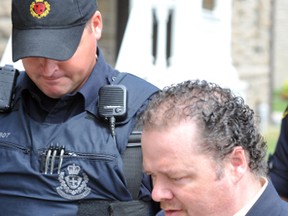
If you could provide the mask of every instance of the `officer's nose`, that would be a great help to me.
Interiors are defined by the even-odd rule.
[[[56,70],[57,72],[58,68],[58,64],[57,61],[45,58],[43,60],[43,72],[42,70],[43,76],[48,77],[52,77]]]

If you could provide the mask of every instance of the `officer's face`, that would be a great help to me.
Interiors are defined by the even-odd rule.
[[[72,57],[66,61],[56,61],[51,59],[43,58],[28,58],[22,59],[23,65],[28,75],[43,93],[52,98],[59,98],[65,95],[65,94],[72,93],[80,88],[85,82],[88,78],[96,62],[96,56],[95,58],[97,44],[97,40],[100,39],[102,26],[100,13],[95,13],[89,26],[85,28],[79,45],[76,51]]]

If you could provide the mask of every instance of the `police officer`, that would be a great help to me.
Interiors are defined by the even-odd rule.
[[[277,191],[284,200],[288,201],[288,148],[288,106],[284,112],[281,123],[281,128],[274,154],[269,156],[269,175]]]
[[[97,45],[97,41],[101,38],[102,24],[102,18],[95,0],[12,0],[12,47],[13,61],[22,60],[25,71],[19,73],[15,90],[15,97],[11,110],[0,113],[0,151],[0,215],[20,215],[24,216],[39,215],[43,216],[60,215],[71,216],[78,215],[136,215],[154,215],[150,196],[151,186],[149,178],[143,174],[143,178],[137,199],[134,200],[127,186],[126,177],[123,171],[122,155],[126,148],[129,136],[135,125],[137,113],[141,110],[151,95],[158,90],[155,86],[131,74],[124,74],[114,69],[105,62],[102,52]],[[108,121],[99,114],[99,91],[102,87],[112,84],[122,84],[127,90],[127,112],[125,116],[111,126]],[[109,108],[109,97],[107,101]]]

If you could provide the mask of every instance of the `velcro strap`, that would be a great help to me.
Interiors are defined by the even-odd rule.
[[[146,202],[139,200],[125,201],[127,202],[121,201],[108,201],[99,200],[95,201],[88,201],[82,202],[80,203],[78,211],[77,216],[127,216],[146,216],[153,215],[149,212],[152,212],[151,208],[151,204],[150,202]]]

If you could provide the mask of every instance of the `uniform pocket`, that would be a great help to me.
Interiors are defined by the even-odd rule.
[[[60,148],[52,148],[47,151],[43,152],[41,158],[42,170],[42,174],[45,178],[56,181],[54,188],[60,197],[70,200],[92,199],[117,199],[130,198],[130,194],[127,190],[123,174],[122,166],[119,166],[122,162],[117,155],[103,153],[89,153],[66,151]]]

